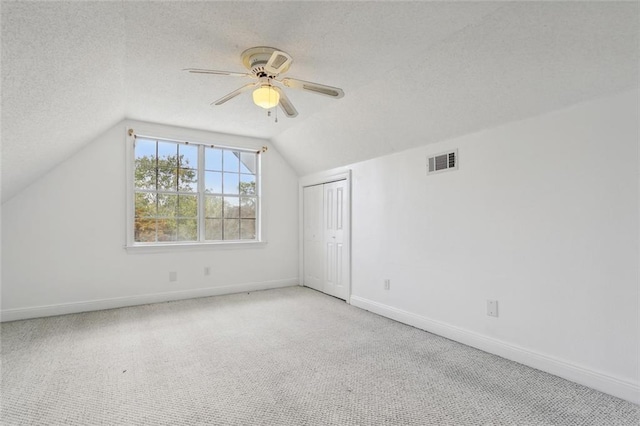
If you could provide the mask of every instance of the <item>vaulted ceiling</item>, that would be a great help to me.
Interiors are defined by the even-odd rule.
[[[468,133],[638,86],[638,56],[639,10],[637,2],[330,2],[1,2],[2,49],[2,200],[8,199],[124,117],[225,133],[269,138],[300,175],[331,168]],[[208,104],[245,83],[242,78],[188,74],[182,68],[208,68],[245,72],[239,56],[244,49],[262,45],[277,47],[294,56],[287,76],[342,87],[347,95],[338,100],[292,90],[286,91],[299,112],[298,118],[288,119],[281,114],[277,123],[252,103],[250,92],[214,108]]]

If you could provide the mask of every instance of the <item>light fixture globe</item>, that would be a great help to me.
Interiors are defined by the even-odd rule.
[[[274,107],[278,105],[280,97],[279,93],[276,91],[274,89],[271,85],[265,84],[260,87],[253,92],[253,100],[255,104],[265,109],[269,109]]]

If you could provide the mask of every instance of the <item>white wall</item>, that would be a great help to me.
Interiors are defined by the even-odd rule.
[[[128,253],[125,249],[125,128],[150,125],[129,121],[118,124],[2,206],[2,318],[7,320],[159,301],[251,290],[297,284],[297,232],[297,176],[270,143],[263,140],[154,125],[158,131],[243,147],[270,146],[262,158],[263,206],[268,241],[264,246],[238,249],[211,248],[160,253]],[[178,272],[178,282],[169,282],[169,270]],[[211,267],[211,276],[204,276],[204,267]]]
[[[639,315],[638,92],[629,92],[436,144],[351,165],[353,182],[352,300],[353,304],[626,398],[639,402]],[[459,150],[459,171],[426,176],[426,157],[454,148]],[[486,299],[499,300],[499,319],[486,316]],[[383,279],[391,279],[391,290],[383,290]]]

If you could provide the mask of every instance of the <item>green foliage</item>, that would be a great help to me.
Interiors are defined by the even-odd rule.
[[[255,195],[256,191],[255,190],[256,184],[255,186],[255,181],[251,182],[240,182],[239,185],[240,194],[243,195]]]
[[[183,192],[197,192],[197,171],[189,166],[188,160],[181,155],[176,155],[167,157],[157,158],[154,156],[146,156],[135,158],[135,185],[136,189],[165,190]]]

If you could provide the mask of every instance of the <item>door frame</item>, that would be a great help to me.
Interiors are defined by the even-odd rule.
[[[351,195],[352,191],[351,174],[351,170],[346,168],[338,168],[301,177],[299,180],[299,195],[298,199],[299,211],[299,285],[303,287],[304,275],[304,194],[303,192],[305,187],[319,185],[344,180],[346,181],[345,205],[348,206],[348,216],[344,222],[347,228],[345,231],[345,243],[347,247],[347,266],[348,270],[347,277],[347,292],[346,303],[350,305],[352,276],[351,265],[351,219],[352,199]]]

